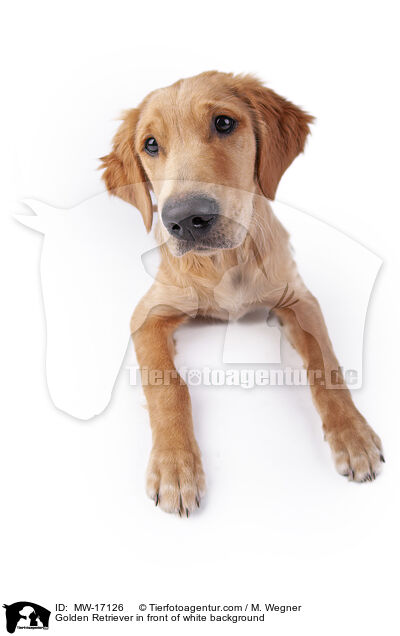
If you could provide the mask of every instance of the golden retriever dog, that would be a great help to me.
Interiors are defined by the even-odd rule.
[[[321,417],[325,438],[329,442],[338,473],[358,482],[372,481],[380,471],[383,458],[381,441],[355,406],[334,353],[318,302],[306,287],[297,271],[290,247],[288,234],[273,213],[269,201],[273,201],[281,176],[304,147],[312,117],[250,76],[211,71],[151,92],[137,108],[127,111],[113,141],[112,151],[102,159],[103,177],[108,190],[139,208],[148,232],[152,226],[153,212],[158,211],[156,234],[161,249],[161,263],[155,282],[136,308],[131,321],[131,331],[140,367],[157,380],[143,382],[152,429],[153,445],[147,472],[147,493],[164,511],[187,515],[199,505],[205,490],[205,481],[200,452],[194,435],[189,391],[174,367],[174,330],[186,320],[196,317],[210,317],[221,320],[235,319],[260,306],[273,309],[290,341],[301,356],[308,375],[313,400]],[[153,207],[151,191],[158,204]]]

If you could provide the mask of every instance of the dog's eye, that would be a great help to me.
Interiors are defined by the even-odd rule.
[[[231,133],[234,128],[236,123],[235,120],[230,117],[224,115],[220,115],[215,118],[215,127],[218,133],[227,134]]]
[[[145,142],[144,147],[145,151],[149,154],[154,156],[154,155],[158,154],[158,149],[159,151],[157,140],[153,137],[149,137]]]

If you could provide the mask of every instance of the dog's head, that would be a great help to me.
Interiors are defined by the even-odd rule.
[[[174,255],[181,255],[190,250],[205,253],[236,247],[242,243],[252,221],[254,196],[260,194],[273,200],[281,176],[297,155],[303,150],[312,117],[263,85],[253,77],[214,72],[207,72],[192,78],[181,80],[171,86],[151,92],[138,107],[126,112],[122,123],[114,139],[114,147],[110,154],[102,158],[105,184],[111,192],[132,203],[141,211],[147,230],[151,228],[153,212],[150,190],[155,193],[161,221],[161,235]]]

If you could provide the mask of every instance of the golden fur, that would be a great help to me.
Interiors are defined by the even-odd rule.
[[[251,77],[214,72],[207,72],[150,93],[138,107],[125,113],[110,154],[102,158],[106,186],[110,191],[139,208],[148,232],[154,219],[150,190],[154,192],[159,213],[156,234],[160,244],[162,259],[156,281],[137,307],[132,319],[131,328],[140,367],[168,374],[169,381],[144,385],[153,435],[153,446],[147,476],[147,492],[165,511],[189,514],[200,501],[205,485],[199,450],[194,437],[189,392],[174,368],[172,332],[188,317],[209,316],[220,319],[234,319],[259,306],[272,307],[282,323],[292,344],[299,352],[309,373],[312,394],[339,472],[357,481],[373,480],[380,470],[383,459],[381,442],[354,405],[339,369],[318,303],[301,280],[291,253],[288,234],[274,215],[268,201],[273,199],[283,173],[304,147],[312,117]],[[194,192],[214,197],[220,204],[219,220],[210,245],[200,249],[170,236],[162,221],[163,206],[170,197],[190,196]],[[213,133],[210,123],[218,114],[232,117],[239,123],[233,134],[223,138]],[[150,156],[144,151],[144,141],[154,135],[160,146],[158,157]]]

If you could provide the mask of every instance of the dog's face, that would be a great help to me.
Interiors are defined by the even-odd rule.
[[[114,150],[103,159],[104,177],[108,189],[137,206],[141,210],[147,230],[151,227],[153,210],[149,190],[155,192],[161,222],[160,226],[162,239],[168,240],[168,246],[173,254],[179,256],[191,250],[200,253],[211,253],[219,249],[230,249],[240,245],[254,220],[254,196],[260,193],[273,200],[281,176],[298,153],[302,151],[312,118],[301,110],[263,86],[253,78],[215,72],[208,72],[179,82],[149,94],[138,108],[128,111],[114,141]]]
[[[200,76],[158,91],[149,97],[143,106],[137,126],[135,149],[156,196],[160,213],[162,238],[168,239],[168,246],[174,254],[180,255],[190,250],[203,251],[235,247],[242,242],[250,222],[254,187],[254,168],[256,156],[256,144],[250,112],[243,102],[223,85],[218,85],[213,77]]]

